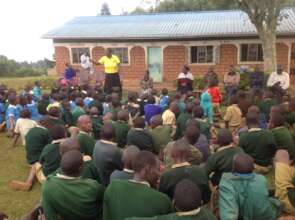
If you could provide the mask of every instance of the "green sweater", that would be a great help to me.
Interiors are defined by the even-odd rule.
[[[92,116],[91,119],[92,123],[92,127],[93,131],[92,131],[94,135],[94,137],[97,141],[100,137],[100,133],[103,125],[103,121],[101,117],[99,116]]]
[[[276,150],[276,143],[274,138],[271,132],[266,130],[256,129],[251,129],[247,132],[242,133],[242,134],[239,139],[239,145],[244,151],[246,153],[253,157],[255,163],[261,166],[266,166],[271,165],[272,161],[272,159]]]
[[[210,199],[210,194],[211,194],[208,183],[208,177],[204,169],[198,166],[191,166],[188,164],[180,167],[174,168],[163,173],[160,179],[159,191],[164,193],[168,195],[172,200],[173,197],[175,188],[177,184],[181,181],[185,179],[189,179],[195,183],[197,185],[198,185],[202,193],[202,199],[204,204],[206,204]]]
[[[130,128],[127,122],[118,120],[119,121],[115,121],[113,124],[115,131],[115,137],[116,135],[115,141],[118,145],[119,148],[124,148],[126,146],[127,142],[127,135],[130,129]]]
[[[80,150],[82,154],[87,155],[92,157],[94,147],[96,142],[95,139],[88,134],[84,132],[79,132],[77,139],[80,145]]]
[[[260,110],[260,112],[264,114],[267,120],[268,121],[270,117],[270,115],[269,117],[270,113],[271,107],[275,105],[276,103],[276,101],[272,99],[264,99],[266,100],[262,100],[258,105],[258,106]]]
[[[149,131],[152,137],[155,149],[155,153],[157,154],[159,153],[161,149],[165,148],[166,146],[171,140],[172,129],[171,126],[159,126],[153,129],[149,129]]]
[[[287,150],[290,156],[290,159],[294,159],[295,157],[295,144],[292,136],[289,130],[285,127],[278,127],[271,130],[271,131],[275,139],[277,149],[282,149]]]
[[[268,190],[267,185],[267,181],[264,176],[257,174],[242,174],[224,173],[222,177],[221,181],[219,185],[219,202],[220,216],[222,220],[244,219],[245,220],[273,220],[277,219],[280,213],[280,202],[277,200],[269,198]]]
[[[198,127],[200,131],[200,133],[206,136],[207,140],[210,140],[211,138],[211,126],[209,122],[208,122],[204,119],[195,118],[194,120],[198,121],[197,122]]]
[[[50,133],[49,133],[48,129],[41,127],[38,126],[31,129],[30,129],[25,138],[26,142],[26,157],[29,164],[33,164],[36,162],[38,162],[42,151],[46,145],[50,143],[51,141]]]
[[[73,124],[74,126],[77,125],[78,118],[81,116],[86,114],[85,110],[81,107],[80,106],[76,106],[74,110],[72,112]]]
[[[127,180],[119,180],[111,182],[111,183],[106,190],[104,197],[103,216],[103,220],[123,220],[128,217],[152,217],[158,215],[163,215],[168,214],[172,212],[172,205],[169,197],[151,188],[144,184],[131,182]]]
[[[59,168],[61,158],[59,150],[59,143],[52,142],[54,143],[50,144],[49,144],[45,146],[40,156],[40,158],[39,160],[42,165],[42,170],[45,176],[47,176],[55,171]]]
[[[174,213],[167,215],[157,216],[149,218],[142,217],[136,218],[138,217],[130,218],[125,219],[128,220],[216,220],[216,218],[210,210],[206,208],[202,208],[199,210],[201,211],[196,214],[186,215],[183,213]]]
[[[56,176],[49,176],[45,182],[42,188],[42,206],[44,210],[45,216],[47,220],[56,220],[61,218],[64,220],[92,220],[101,219],[102,213],[103,197],[104,191],[104,187],[95,181],[94,180],[77,178],[71,179],[66,178],[68,177]]]
[[[224,146],[226,147],[219,148],[219,150],[215,153],[209,156],[205,166],[208,175],[210,175],[213,171],[214,173],[211,179],[213,185],[218,185],[221,178],[223,172],[231,172],[232,170],[233,157],[237,154],[243,152],[242,148],[231,146]]]
[[[176,124],[177,125],[175,137],[178,139],[183,136],[183,132],[185,131],[186,125],[189,120],[193,118],[192,115],[192,114],[185,112],[183,113],[182,113],[178,116]]]
[[[295,122],[295,112],[289,112],[291,113],[286,113],[288,114],[284,115],[286,122],[290,125],[288,126],[292,126]]]
[[[151,135],[148,131],[139,129],[130,129],[130,130],[127,135],[127,144],[129,145],[133,145],[137,146],[140,150],[144,150],[152,152],[156,152],[155,151],[153,140]]]

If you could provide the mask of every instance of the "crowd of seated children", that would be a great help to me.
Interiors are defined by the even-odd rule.
[[[16,146],[19,135],[26,150],[26,158],[31,167],[26,181],[13,180],[8,184],[13,190],[28,191],[33,187],[35,180],[42,184],[41,209],[46,219],[88,219],[121,220],[192,219],[196,220],[215,219],[227,220],[240,219],[276,219],[281,216],[295,215],[295,167],[294,163],[295,151],[294,131],[295,99],[291,95],[282,98],[283,102],[278,102],[267,88],[263,88],[257,93],[264,94],[264,101],[252,96],[252,92],[238,90],[238,74],[231,72],[227,77],[227,97],[228,103],[224,103],[220,93],[218,76],[211,68],[206,75],[206,87],[201,94],[195,94],[191,89],[184,88],[184,80],[179,80],[180,93],[172,94],[164,87],[158,97],[156,89],[139,96],[137,92],[130,92],[126,101],[116,90],[111,94],[104,94],[100,87],[89,85],[81,87],[63,85],[55,86],[49,94],[42,93],[40,83],[36,84],[32,92],[28,86],[21,95],[0,85],[0,118],[6,126],[7,136],[11,138],[12,145]],[[269,193],[266,179],[263,175],[274,172],[275,193]],[[218,107],[220,118],[213,120],[213,106]],[[183,75],[189,74],[189,69],[184,68]]]

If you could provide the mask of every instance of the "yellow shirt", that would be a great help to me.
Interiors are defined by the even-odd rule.
[[[105,73],[110,74],[117,73],[119,71],[118,64],[120,64],[120,60],[119,59],[116,55],[112,55],[112,57],[110,58],[106,57],[108,56],[103,56],[99,61],[100,64],[104,65]]]
[[[240,126],[242,122],[242,114],[239,108],[236,104],[234,104],[227,107],[225,116],[224,117],[224,121],[225,121],[229,122],[229,126],[233,127]]]

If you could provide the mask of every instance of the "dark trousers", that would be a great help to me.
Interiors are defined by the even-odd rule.
[[[104,90],[106,94],[111,94],[113,92],[118,92],[120,95],[121,97],[122,93],[122,88],[119,73],[114,73],[110,74],[106,73],[105,75],[105,79]]]

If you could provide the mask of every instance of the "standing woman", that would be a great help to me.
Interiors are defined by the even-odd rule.
[[[178,83],[177,90],[182,94],[187,94],[187,92],[192,91],[193,91],[193,76],[190,72],[190,68],[186,65],[184,65],[184,66],[181,73],[178,76]]]
[[[106,55],[102,57],[101,58],[98,62],[91,60],[94,64],[99,65],[104,65],[105,78],[104,89],[104,90],[106,94],[110,94],[112,93],[114,88],[119,89],[120,96],[122,93],[122,89],[119,72],[120,61],[118,57],[117,56],[112,54],[111,49],[108,48],[106,51]]]

